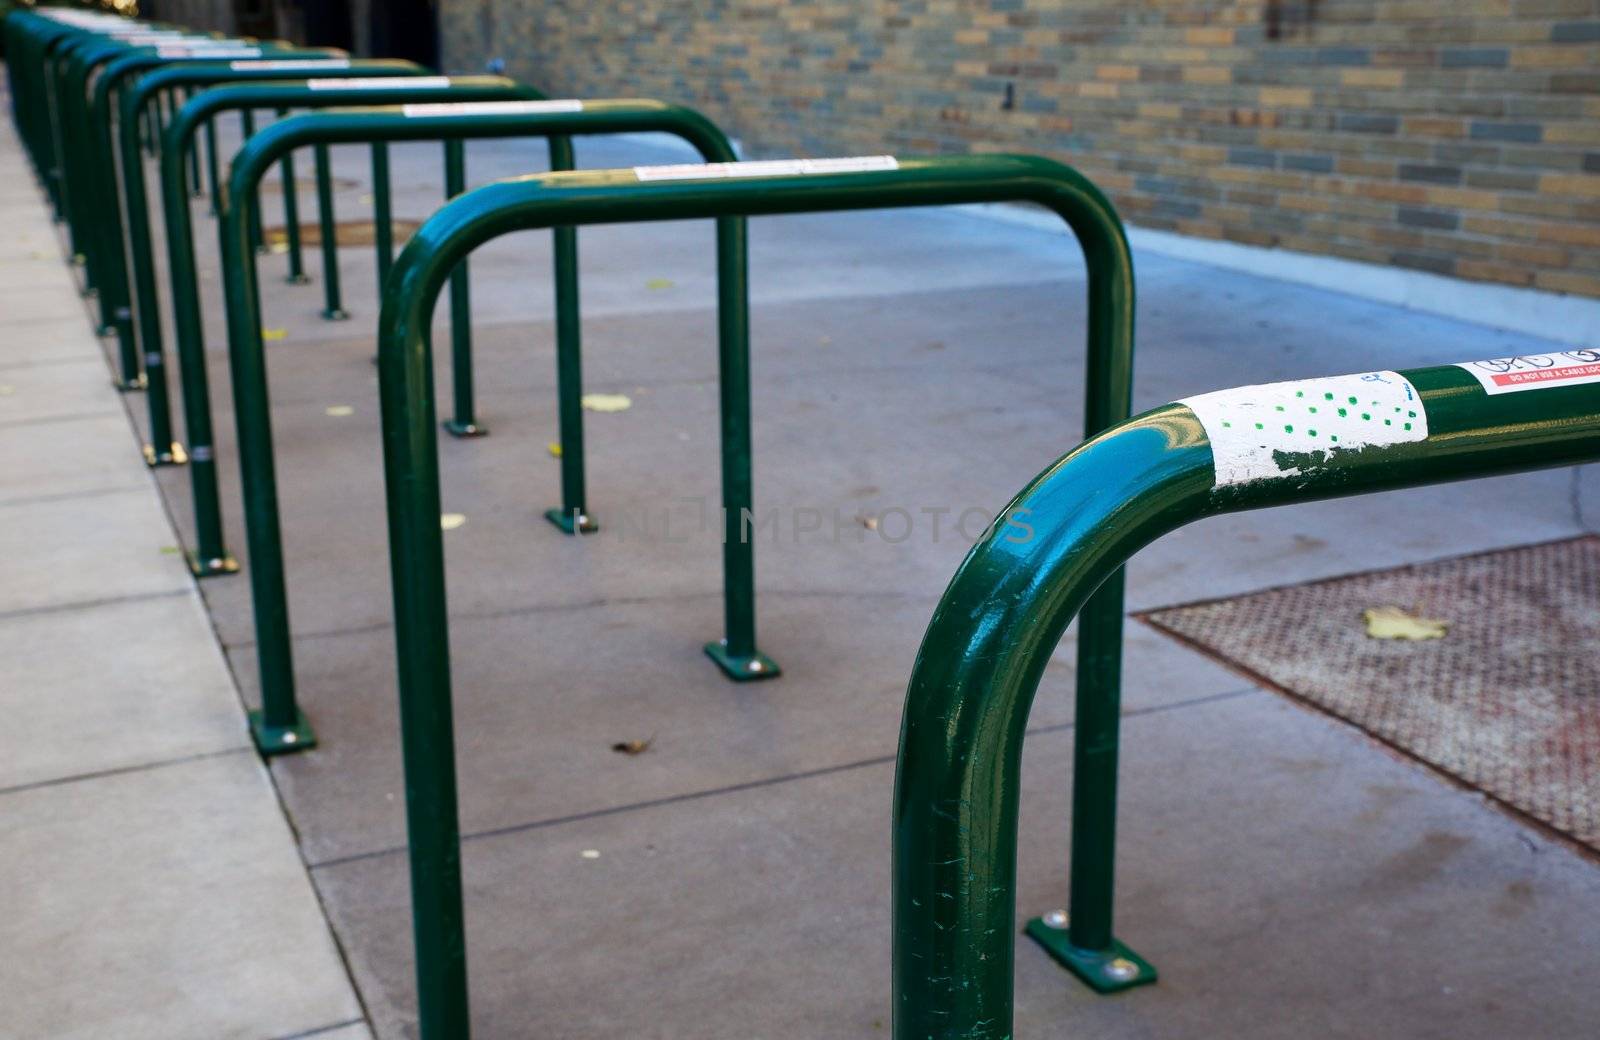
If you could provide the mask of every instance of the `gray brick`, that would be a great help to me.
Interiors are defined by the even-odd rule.
[[[1445,68],[1502,68],[1507,66],[1509,61],[1509,51],[1505,48],[1482,48],[1448,47],[1441,51],[1441,65]]]
[[[1269,150],[1256,148],[1237,147],[1229,149],[1228,160],[1229,164],[1271,168],[1275,168],[1277,163],[1277,154]]]
[[[1462,177],[1462,170],[1458,167],[1415,164],[1400,164],[1399,169],[1399,177],[1403,180],[1449,185],[1460,184]]]
[[[1569,43],[1600,42],[1600,21],[1589,21],[1587,22],[1566,22],[1554,24],[1551,31],[1550,40],[1557,43]]]
[[[1401,206],[1397,213],[1397,221],[1400,225],[1445,230],[1458,230],[1460,223],[1459,214],[1453,212]]]
[[[1365,66],[1371,63],[1371,50],[1363,47],[1323,47],[1316,50],[1316,64],[1346,66]]]
[[[1448,256],[1400,251],[1391,254],[1391,261],[1394,265],[1445,275],[1454,275],[1456,260]]]
[[[1600,152],[1591,152],[1585,154],[1583,164],[1584,172],[1596,173],[1600,173]]]
[[[1359,113],[1346,113],[1338,116],[1336,125],[1338,130],[1365,133],[1395,134],[1399,127],[1399,118],[1391,115],[1374,115]]]
[[[1510,123],[1475,121],[1471,124],[1470,135],[1473,139],[1516,142],[1521,143],[1539,143],[1543,137],[1543,126],[1537,123]]]
[[[1327,173],[1332,171],[1334,167],[1334,161],[1331,156],[1321,155],[1285,155],[1282,159],[1282,167],[1286,169],[1317,173]]]

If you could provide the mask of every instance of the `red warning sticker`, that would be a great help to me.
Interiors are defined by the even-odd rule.
[[[1545,388],[1600,383],[1600,351],[1588,349],[1498,358],[1457,364],[1472,374],[1490,395]]]

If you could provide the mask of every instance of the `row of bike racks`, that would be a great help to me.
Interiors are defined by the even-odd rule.
[[[1112,935],[1124,563],[1156,537],[1208,515],[1590,461],[1600,455],[1600,354],[1577,350],[1554,361],[1570,376],[1505,386],[1471,365],[1366,373],[1226,390],[1187,399],[1129,419],[1135,281],[1125,234],[1113,207],[1082,174],[1045,158],[1006,155],[737,162],[728,138],[699,112],[651,100],[552,100],[502,77],[436,77],[409,63],[367,62],[269,44],[203,38],[100,16],[38,11],[13,14],[5,23],[16,124],[119,346],[124,384],[151,389],[151,464],[190,462],[199,537],[192,564],[201,578],[237,569],[222,540],[189,197],[200,185],[198,132],[223,113],[274,110],[281,118],[246,140],[220,180],[213,134],[208,134],[211,199],[216,208],[263,698],[251,727],[263,755],[308,749],[316,739],[295,698],[259,295],[259,182],[279,165],[290,225],[295,227],[293,151],[315,149],[328,317],[341,316],[326,149],[335,144],[369,144],[379,203],[379,368],[421,1035],[429,1040],[469,1036],[431,322],[439,294],[450,283],[454,414],[447,432],[475,436],[467,258],[476,247],[514,230],[553,230],[563,504],[546,515],[569,534],[594,530],[585,495],[576,228],[590,224],[715,219],[726,636],[705,648],[731,679],[771,678],[779,668],[756,648],[753,547],[743,527],[753,508],[746,217],[986,202],[1028,202],[1054,210],[1076,235],[1087,263],[1086,438],[1006,505],[960,567],[935,611],[912,673],[900,737],[893,816],[894,1037],[1011,1037],[1019,762],[1028,710],[1044,668],[1070,621],[1080,622],[1069,906],[1027,922],[1026,933],[1097,992],[1112,992],[1155,980],[1155,969]],[[391,263],[386,147],[394,141],[443,141],[447,198]],[[161,334],[141,148],[157,147],[188,450],[174,443],[164,409]],[[571,137],[639,131],[671,132],[697,148],[706,163],[574,172]],[[545,137],[554,171],[465,190],[465,140]],[[303,273],[293,249],[289,277]]]

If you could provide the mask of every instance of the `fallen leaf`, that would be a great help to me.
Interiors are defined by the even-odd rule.
[[[465,524],[467,518],[465,514],[457,513],[445,513],[441,515],[440,522],[441,529],[446,531],[458,529]]]
[[[269,245],[269,253],[273,255],[281,255],[286,254],[289,250],[287,242],[275,242]]]
[[[819,343],[823,345],[831,345],[833,341],[831,336],[824,335],[819,338]]]
[[[873,516],[862,515],[856,518],[867,530],[877,530],[879,525],[879,519]]]
[[[559,458],[562,456],[562,445],[558,442],[550,442],[547,446],[547,450],[552,457]]]
[[[287,330],[284,328],[262,328],[262,339],[265,341],[279,341],[287,338]]]
[[[611,749],[616,752],[629,755],[635,755],[642,754],[650,748],[655,738],[654,733],[652,736],[643,740],[634,740],[622,741],[611,745]]]
[[[351,416],[354,411],[353,407],[348,405],[333,405],[325,409],[325,414],[331,417],[344,417]]]
[[[633,403],[628,396],[620,394],[584,394],[581,399],[582,408],[592,411],[605,413],[618,412],[629,409]]]
[[[650,290],[662,290],[672,288],[674,284],[673,280],[662,278],[654,278],[646,281],[646,288]]]
[[[359,202],[364,205],[371,205],[374,201],[374,195],[370,193],[359,196]]]
[[[177,546],[162,546],[159,550],[160,553],[164,555],[178,555],[182,550]]]
[[[0,384],[0,396],[12,396],[15,392],[15,387],[10,384]]]
[[[585,849],[580,852],[581,858],[592,860],[600,858],[600,851],[596,849]]]
[[[1420,614],[1408,612],[1401,608],[1389,606],[1363,610],[1362,617],[1369,638],[1414,641],[1442,638],[1448,630],[1449,622],[1420,616]]]

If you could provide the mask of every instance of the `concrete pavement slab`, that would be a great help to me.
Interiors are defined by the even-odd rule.
[[[0,850],[0,941],[14,954],[0,961],[0,992],[6,993],[6,1019],[15,1036],[92,1040],[113,1036],[130,1040],[248,1040],[280,1037],[361,1017],[335,950],[259,761],[250,752],[235,752],[65,784],[51,784],[0,794],[0,810],[8,821],[6,840]]]
[[[172,532],[158,502],[143,488],[83,498],[35,500],[0,506],[0,557],[6,561],[2,613],[17,614],[45,608],[179,592],[192,588],[192,579],[177,552],[162,553],[173,544]]]
[[[235,689],[213,641],[198,596],[183,593],[62,611],[0,618],[0,660],[6,661],[6,681],[0,689],[0,706],[13,727],[30,737],[14,743],[0,760],[0,789],[123,769],[250,746]]]
[[[65,416],[78,417],[88,415],[118,416],[123,410],[117,396],[111,389],[109,376],[102,359],[90,357],[77,362],[9,368],[0,373],[0,424],[15,425]],[[32,354],[25,341],[17,346]]]
[[[57,497],[68,494],[149,488],[148,479],[138,470],[144,461],[131,437],[127,416],[114,413],[43,422],[0,423],[0,458],[8,459],[6,467],[0,470],[0,503],[23,498]]]
[[[1499,1037],[1522,1034],[1581,1036],[1600,1008],[1585,979],[1600,969],[1600,950],[1583,911],[1600,895],[1600,873],[1563,847],[1550,844],[1474,798],[1379,752],[1346,728],[1258,693],[1128,719],[1125,725],[1118,932],[1163,972],[1160,984],[1114,998],[1093,995],[1018,936],[1018,1036],[1239,1037]],[[858,1037],[888,1034],[890,765],[875,764],[765,786],[468,840],[464,850],[476,1037]],[[411,1011],[409,907],[404,856],[392,854],[314,870],[383,1038],[404,1036]],[[1063,900],[1071,733],[1059,730],[1030,736],[1025,757],[1019,911],[1033,915]]]

